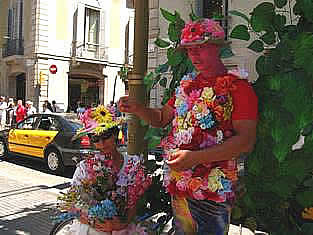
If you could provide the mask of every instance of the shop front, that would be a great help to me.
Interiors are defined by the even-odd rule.
[[[69,78],[69,93],[68,91],[69,99],[69,104],[71,108],[71,111],[75,111],[77,109],[79,101],[83,106],[94,106],[99,104],[103,102],[100,101],[100,95],[101,87],[103,87],[103,80],[98,79],[90,78],[72,77],[74,78]]]
[[[86,63],[82,63],[78,66],[70,68],[68,83],[68,97],[69,111],[75,112],[80,102],[84,107],[91,106],[95,106],[99,104],[103,104],[104,80],[105,76],[103,74],[103,66],[95,64]]]

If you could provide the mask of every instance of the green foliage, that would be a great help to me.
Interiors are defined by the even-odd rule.
[[[245,25],[237,25],[232,31],[230,35],[231,39],[232,38],[243,40],[247,40],[246,41],[250,40],[250,35],[248,31],[248,27]]]
[[[256,62],[256,69],[259,76],[255,86],[255,90],[259,98],[259,121],[257,129],[257,142],[254,150],[249,156],[247,162],[247,174],[243,178],[245,186],[245,193],[238,201],[235,208],[239,211],[233,219],[243,224],[247,218],[252,217],[256,219],[259,229],[275,234],[312,234],[312,222],[303,220],[300,213],[306,208],[313,207],[313,163],[312,159],[313,145],[312,133],[313,129],[313,89],[312,85],[313,73],[313,29],[312,25],[313,13],[313,2],[309,0],[296,0],[294,9],[289,8],[291,0],[274,0],[274,4],[269,2],[262,2],[254,8],[249,17],[242,14],[236,13],[235,15],[244,18],[247,23],[244,28],[242,24],[235,26],[232,33],[236,35],[244,35],[249,32],[249,38],[257,38],[247,47],[255,52],[261,53]],[[283,6],[287,14],[292,16],[292,10],[298,15],[299,19],[295,25],[287,23],[292,21],[281,14]],[[301,149],[292,151],[292,146],[297,142],[300,135],[306,136],[305,143]],[[236,39],[247,40],[244,38],[236,36]],[[267,45],[271,45],[271,49],[267,49]]]

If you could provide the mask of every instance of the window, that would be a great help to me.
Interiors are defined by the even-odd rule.
[[[45,130],[49,131],[47,130],[54,131],[60,131],[61,129],[61,123],[60,125],[59,121],[52,117],[42,117],[42,118],[38,127],[39,130]]]
[[[35,129],[38,118],[39,117],[32,117],[28,118],[21,122],[17,124],[17,129],[29,129],[27,130]]]
[[[99,35],[100,11],[89,8],[86,8],[85,15],[85,43],[87,43],[88,49],[91,50],[96,50],[99,45]]]
[[[219,21],[225,31],[226,38],[227,40],[228,30],[228,23],[227,19],[228,13],[228,0],[203,0],[203,7],[202,11],[203,17],[209,18],[213,18],[218,21]]]

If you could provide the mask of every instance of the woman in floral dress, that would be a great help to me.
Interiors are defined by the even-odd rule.
[[[100,152],[82,161],[78,164],[72,179],[72,183],[71,187],[65,196],[59,197],[59,208],[69,212],[62,216],[71,216],[79,218],[74,223],[66,234],[69,235],[123,235],[148,234],[145,227],[131,223],[136,213],[136,203],[139,198],[151,184],[151,177],[147,175],[142,164],[142,157],[119,152],[117,146],[117,138],[119,131],[118,125],[120,124],[104,106],[100,106],[95,109],[88,112],[83,118],[85,128],[79,131],[73,139],[80,138],[85,135],[88,135],[90,140],[98,151]]]
[[[242,153],[250,152],[254,147],[256,136],[257,114],[257,98],[244,73],[240,71],[227,71],[219,56],[220,47],[224,44],[225,33],[219,23],[209,19],[203,19],[185,24],[181,36],[181,48],[186,50],[197,72],[184,76],[172,97],[161,109],[154,109],[145,107],[129,97],[123,97],[119,102],[119,111],[133,113],[152,125],[158,127],[163,127],[171,123],[172,127],[171,132],[161,142],[166,154],[164,155],[167,165],[163,184],[172,196],[172,206],[175,217],[175,234],[223,235],[228,233],[231,208],[235,198],[235,187],[237,183],[237,166],[236,161]]]

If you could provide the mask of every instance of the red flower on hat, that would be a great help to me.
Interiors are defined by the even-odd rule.
[[[205,29],[201,23],[195,23],[191,22],[191,23],[186,24],[185,28],[182,31],[182,43],[186,43],[195,41],[204,39],[203,38],[203,34],[205,33]]]

